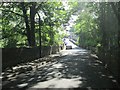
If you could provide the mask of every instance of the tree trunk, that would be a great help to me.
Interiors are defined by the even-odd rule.
[[[104,65],[105,65],[106,61],[105,63],[105,57],[106,49],[105,51],[106,47],[106,33],[105,28],[106,30],[105,25],[105,4],[106,3],[102,2],[100,4],[100,13],[99,11],[100,17],[100,24],[99,22],[100,25],[99,26],[101,34],[101,46],[102,46],[99,51],[99,54],[101,55],[99,55]]]
[[[41,46],[42,48],[41,37],[41,27],[42,21],[41,21],[39,13],[38,12],[39,22],[39,45],[40,43],[39,48],[39,53],[40,59],[42,57],[41,52],[41,48],[42,50]]]
[[[119,64],[118,69],[118,75],[119,73],[118,77],[118,81],[120,85],[120,2],[115,3],[111,2],[111,5],[116,16],[118,20],[118,56],[117,60],[118,58],[117,62],[118,60],[118,66]]]
[[[30,28],[28,19],[27,12],[26,8],[25,7],[24,2],[22,2],[21,5],[24,17],[26,27],[26,31],[27,35],[28,45],[31,46],[31,39]]]
[[[118,52],[118,58],[119,70],[118,68],[119,72],[118,70],[119,74],[118,77],[119,75],[118,81],[120,85],[120,2],[118,2],[118,21],[119,19],[118,24],[118,49],[119,47]]]
[[[30,8],[30,20],[31,32],[31,46],[34,47],[36,45],[35,40],[35,14],[36,14],[35,10],[35,6],[36,6],[34,2]]]

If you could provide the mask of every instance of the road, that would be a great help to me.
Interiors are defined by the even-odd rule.
[[[118,88],[116,81],[112,75],[105,69],[101,62],[93,57],[92,56],[90,52],[90,51],[83,49],[78,47],[72,43],[73,49],[66,50],[62,50],[60,53],[52,55],[60,56],[53,61],[52,62],[47,64],[42,67],[38,67],[34,70],[28,71],[30,72],[23,73],[17,76],[16,81],[17,82],[12,81],[12,83],[8,85],[10,87],[11,84],[11,89],[13,90],[13,88],[22,88],[22,90],[23,90],[23,88],[27,90],[36,90],[40,88],[84,88],[87,90],[92,90],[96,89],[96,88],[101,90],[102,89],[108,88],[107,90],[115,88]]]

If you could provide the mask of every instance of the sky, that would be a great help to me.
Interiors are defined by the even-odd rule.
[[[66,25],[66,30],[70,30],[71,27],[75,24],[74,21],[76,21],[78,17],[77,15],[71,15],[70,19],[67,26]],[[62,0],[63,5],[65,9],[65,10],[69,10],[70,8],[69,4],[68,6],[68,1],[70,0]]]

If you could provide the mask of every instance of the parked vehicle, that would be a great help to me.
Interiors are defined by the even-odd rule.
[[[68,38],[64,38],[63,40],[66,47],[66,49],[72,49],[72,46]]]
[[[67,45],[66,43],[66,49],[72,49],[72,45],[68,43]]]

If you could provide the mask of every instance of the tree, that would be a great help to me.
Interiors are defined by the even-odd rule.
[[[59,42],[55,40],[59,40],[60,38],[60,42],[62,37],[58,37],[59,39],[56,39],[58,35],[56,35],[60,33],[59,32],[63,31],[62,25],[68,21],[70,15],[66,14],[70,11],[69,10],[65,10],[63,6],[62,2],[38,2],[40,3],[32,2],[25,2],[17,3],[13,2],[7,3],[8,2],[1,4],[2,16],[2,32],[3,30],[2,36],[3,36],[1,40],[4,43],[1,43],[2,47],[19,47],[24,46],[24,47],[28,46],[31,47],[38,46],[39,44],[38,42],[40,41],[38,37],[41,36],[42,45],[52,45],[60,43]],[[42,25],[39,25],[38,21],[38,17],[37,12],[39,15],[40,19],[42,23],[39,23]],[[39,33],[39,26],[41,29],[41,33]]]

